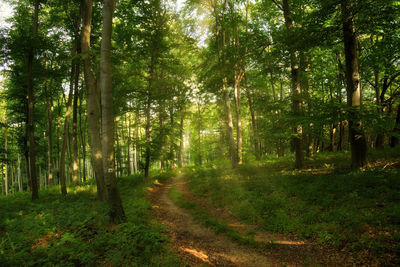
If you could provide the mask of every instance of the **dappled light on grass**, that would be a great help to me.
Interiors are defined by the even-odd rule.
[[[279,241],[275,241],[271,242],[274,244],[285,245],[305,245],[305,242],[301,241],[293,241],[281,240]]]
[[[61,235],[61,234],[57,232],[55,233],[51,233],[44,236],[40,238],[37,238],[34,242],[31,247],[31,251],[33,251],[39,248],[47,247],[52,240],[56,240],[60,239]]]
[[[203,251],[199,251],[195,249],[190,248],[180,247],[180,250],[190,254],[191,255],[197,258],[206,263],[211,264],[208,258],[209,258]]]

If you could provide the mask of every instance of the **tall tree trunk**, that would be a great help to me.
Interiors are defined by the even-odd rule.
[[[392,136],[390,141],[390,145],[391,147],[395,147],[398,146],[399,142],[400,130],[400,103],[399,103],[397,108],[397,112],[395,126],[393,130],[393,131],[395,135]]]
[[[103,164],[102,157],[100,119],[100,99],[99,92],[94,74],[93,72],[90,54],[90,42],[91,24],[92,16],[93,0],[83,0],[85,5],[84,12],[84,18],[82,27],[81,42],[82,57],[84,65],[84,74],[87,93],[88,134],[89,138],[89,143],[91,150],[92,165],[96,179],[98,200],[106,201],[107,193],[105,186]]]
[[[383,111],[380,106],[383,103],[380,103],[380,97],[379,78],[379,70],[377,66],[374,69],[374,77],[375,83],[374,85],[375,89],[376,103],[378,107],[377,112],[380,113]],[[375,148],[381,149],[383,148],[384,136],[382,132],[380,130],[377,134],[375,142]]]
[[[32,200],[35,200],[39,198],[36,171],[35,143],[34,130],[34,88],[33,65],[34,57],[35,53],[35,49],[34,45],[31,45],[28,55],[28,82],[27,91],[28,113],[28,123],[27,127],[29,146],[29,169],[31,184],[32,196]],[[33,38],[36,39],[38,34],[38,27],[39,23],[38,20],[39,12],[40,0],[36,0],[34,4],[33,30]]]
[[[61,193],[66,196],[67,192],[66,183],[65,164],[65,157],[67,146],[67,144],[70,149],[69,140],[69,124],[72,111],[72,102],[74,95],[74,89],[77,84],[77,80],[76,76],[79,69],[79,63],[75,62],[75,56],[77,55],[79,43],[79,27],[81,19],[80,16],[76,18],[75,24],[76,22],[75,27],[73,47],[71,54],[72,61],[71,62],[71,69],[70,84],[68,100],[66,106],[66,111],[64,123],[64,130],[63,137],[61,154],[60,159],[60,175]],[[69,154],[71,157],[71,152],[69,148]]]
[[[360,118],[361,92],[358,58],[357,39],[353,23],[353,14],[354,2],[342,0],[341,6],[342,12],[343,29],[344,39],[344,49],[346,60],[346,70],[347,92],[347,103],[350,108],[349,117],[349,135],[351,150],[351,156],[352,168],[357,168],[364,167],[367,163],[367,147],[362,125]]]
[[[5,142],[4,146],[5,152],[5,178],[4,183],[5,191],[5,195],[8,195],[8,183],[9,185],[8,178],[8,166],[9,164],[7,160],[8,158],[8,144],[7,140],[8,134],[8,129],[6,129],[4,134],[5,136]]]
[[[256,119],[255,115],[254,106],[251,95],[250,90],[247,85],[247,82],[246,85],[246,94],[248,101],[249,108],[251,117],[251,121],[253,133],[254,143],[254,151],[256,159],[256,160],[260,160],[260,153],[259,140],[257,127],[256,123]]]
[[[115,223],[120,223],[126,219],[119,192],[117,182],[114,163],[114,126],[113,103],[111,74],[112,70],[111,65],[111,49],[112,19],[116,1],[112,0],[104,0],[103,15],[103,25],[101,45],[100,66],[100,81],[102,116],[102,143],[104,178],[108,195],[108,203],[110,207],[109,215],[112,222]]]
[[[242,131],[241,110],[241,102],[240,81],[241,81],[243,73],[238,73],[240,74],[235,75],[234,88],[234,95],[236,114],[236,122],[237,144],[237,163],[238,165],[242,165],[243,161],[242,154],[242,142],[243,144],[242,135]]]
[[[130,116],[128,112],[125,115],[125,121],[127,136],[127,148],[126,152],[127,160],[127,169],[128,175],[132,175],[131,174],[133,170],[132,166],[131,153],[131,133]]]
[[[171,126],[170,139],[170,149],[169,154],[171,158],[170,159],[170,168],[173,169],[175,168],[175,141],[174,122],[174,111],[173,107],[171,107],[169,112],[170,114],[170,122]]]
[[[145,151],[145,167],[144,165],[145,178],[149,178],[149,172],[151,153],[150,147],[151,143],[150,126],[151,128],[151,105],[153,92],[153,82],[155,70],[156,57],[157,51],[155,47],[153,47],[151,55],[151,58],[149,74],[149,83],[147,95],[147,100],[145,112],[146,117],[145,128],[145,138],[146,142]]]
[[[83,91],[82,89],[80,94],[79,101],[79,122],[80,136],[82,148],[82,172],[83,180],[85,183],[86,179],[86,138],[84,132],[82,128],[82,107],[83,95]]]
[[[236,151],[235,146],[235,142],[233,134],[233,123],[231,110],[230,101],[226,85],[226,79],[225,77],[223,84],[222,93],[225,106],[226,124],[229,142],[229,148],[232,166],[232,168],[236,168],[238,163]]]
[[[67,104],[67,108],[64,121],[64,128],[62,144],[60,160],[60,177],[61,191],[62,195],[66,195],[67,193],[66,183],[66,179],[65,166],[66,168],[65,160],[67,147],[69,127],[69,122],[71,114],[71,109],[73,94],[73,84],[74,76],[76,69],[76,65],[73,61],[72,63],[71,72],[71,79]],[[73,57],[75,56],[76,52],[76,46],[74,45],[73,51],[72,53]]]
[[[74,92],[73,105],[73,109],[72,130],[72,135],[73,157],[73,165],[72,163],[73,170],[72,179],[74,184],[77,184],[79,181],[79,176],[78,171],[79,173],[78,144],[78,137],[77,130],[78,124],[77,126],[78,118],[78,107],[79,89],[79,85],[80,67],[79,63],[76,64],[75,79]],[[80,53],[79,42],[77,40],[78,46],[77,52]]]
[[[46,97],[47,111],[47,123],[48,131],[47,129],[48,141],[48,183],[51,187],[54,183],[53,174],[53,135],[52,131],[53,127],[52,128],[53,120],[53,112],[54,106],[53,108],[52,87],[52,82],[51,80],[47,91],[47,83],[45,86]]]
[[[202,116],[201,112],[200,103],[197,104],[198,110],[198,130],[198,162],[200,167],[202,164],[202,157],[201,142],[201,138],[202,120]]]
[[[291,51],[290,54],[291,69],[292,91],[292,110],[295,116],[301,116],[301,88],[299,76],[299,68],[298,59],[295,51]],[[295,134],[292,140],[294,148],[296,161],[294,166],[299,169],[303,168],[304,164],[304,157],[302,137],[302,125],[296,125],[293,129]],[[289,32],[293,29],[293,21],[291,11],[290,12],[289,0],[283,0],[283,9],[286,27]]]
[[[165,169],[165,153],[164,149],[165,141],[165,132],[164,119],[163,112],[164,106],[163,108],[162,100],[159,107],[159,117],[160,135],[160,167],[161,171],[164,171]]]
[[[19,153],[18,152],[17,161],[17,165],[18,163],[17,169],[18,185],[19,192],[22,192],[23,190],[22,178],[21,171],[21,157]]]
[[[183,166],[183,148],[184,144],[183,140],[184,122],[184,111],[182,107],[180,115],[180,122],[179,137],[179,141],[178,160],[178,168],[182,168]]]

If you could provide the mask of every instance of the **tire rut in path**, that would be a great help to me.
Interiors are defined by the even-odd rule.
[[[156,184],[148,198],[153,202],[153,210],[155,218],[168,227],[167,232],[172,241],[171,245],[178,250],[181,257],[188,261],[189,266],[205,266],[203,265],[217,266],[281,266],[282,264],[256,250],[242,246],[232,241],[227,237],[221,234],[216,234],[211,230],[195,222],[189,213],[175,205],[170,198],[168,193],[171,188],[177,186],[178,191],[181,175],[179,175],[162,184]]]

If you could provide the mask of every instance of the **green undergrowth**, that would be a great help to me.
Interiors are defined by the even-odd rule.
[[[223,234],[232,240],[240,244],[255,248],[262,249],[269,249],[272,244],[270,243],[263,243],[255,241],[251,236],[245,236],[241,234],[234,228],[230,226],[223,220],[215,217],[208,212],[203,208],[194,202],[187,200],[182,192],[178,191],[175,186],[170,189],[169,194],[170,198],[176,205],[189,211],[193,217],[195,222],[199,223],[203,225],[208,228],[212,229],[215,233],[219,234]]]
[[[168,239],[163,233],[164,227],[150,222],[149,214],[150,204],[145,198],[147,188],[154,180],[144,181],[143,176],[139,175],[119,178],[119,187],[128,222],[117,225],[110,225],[108,216],[106,216],[108,209],[107,204],[95,200],[95,185],[91,184],[69,187],[67,196],[61,196],[57,187],[40,191],[40,197],[39,201],[31,202],[29,193],[22,193],[0,198],[0,266],[180,266],[180,259],[164,247]],[[173,174],[162,174],[166,177]]]
[[[310,238],[321,244],[325,243],[357,254],[360,250],[368,250],[377,257],[385,257],[391,262],[399,263],[400,239],[400,170],[395,168],[384,168],[380,166],[359,171],[353,171],[341,168],[335,169],[332,165],[338,164],[347,156],[343,153],[334,153],[324,154],[320,153],[313,164],[320,169],[305,171],[293,171],[289,163],[280,160],[253,164],[249,163],[238,168],[234,171],[224,168],[219,168],[214,166],[201,168],[197,167],[188,168],[186,172],[189,177],[189,186],[195,195],[205,198],[208,204],[215,207],[225,207],[242,222],[250,224],[256,224],[261,229],[273,232],[296,234],[299,238]],[[374,159],[383,161],[391,159],[397,152],[385,152],[373,152]],[[275,168],[279,165],[283,168],[279,171]]]

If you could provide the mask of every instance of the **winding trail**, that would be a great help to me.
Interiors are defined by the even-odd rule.
[[[174,204],[169,196],[169,190],[174,187],[179,191],[185,195],[189,194],[186,183],[182,178],[182,174],[180,174],[162,184],[157,182],[150,190],[151,192],[148,197],[153,204],[152,209],[153,215],[158,221],[167,226],[166,234],[171,238],[170,246],[179,252],[179,256],[188,262],[188,266],[247,266],[251,267],[266,266],[353,266],[358,264],[346,255],[327,250],[316,245],[302,242],[293,241],[293,244],[286,240],[282,243],[274,242],[278,245],[268,251],[264,251],[247,247],[234,242],[223,234],[217,234],[212,230],[194,221],[190,213]]]

